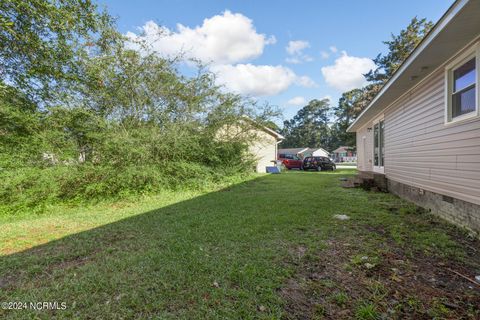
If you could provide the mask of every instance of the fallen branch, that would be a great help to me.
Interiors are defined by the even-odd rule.
[[[465,279],[477,285],[478,286],[480,286],[480,282],[479,284],[476,280],[469,278],[469,277],[462,274],[456,271],[449,268],[447,268],[448,270]]]

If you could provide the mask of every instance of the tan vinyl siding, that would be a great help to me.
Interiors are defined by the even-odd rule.
[[[256,139],[250,143],[249,152],[255,157],[256,161],[256,172],[265,173],[267,166],[272,166],[275,164],[272,161],[276,160],[277,155],[276,148],[277,144],[277,140],[271,135],[263,131],[258,130]]]
[[[388,178],[409,185],[477,204],[480,204],[480,117],[467,122],[444,124],[445,110],[445,79],[443,70],[439,70],[432,75],[419,86],[413,89],[407,94],[388,108],[384,115],[385,123],[385,173]],[[357,143],[361,141],[363,134],[360,130],[357,134]]]
[[[233,124],[234,125],[224,126],[216,133],[216,139],[223,140],[234,139],[236,136],[249,139],[249,152],[255,161],[255,171],[261,173],[266,173],[266,166],[273,166],[277,156],[277,145],[280,141],[270,133],[266,132],[266,131],[252,126],[250,127],[244,127]]]

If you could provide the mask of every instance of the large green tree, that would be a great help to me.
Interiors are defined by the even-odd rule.
[[[79,51],[87,52],[94,41],[105,39],[108,34],[101,33],[111,29],[105,27],[112,25],[112,20],[109,15],[98,11],[97,6],[88,0],[28,0],[2,0],[0,6],[0,82],[11,84],[22,90],[31,97],[38,99],[51,98],[53,94],[58,94],[57,90],[68,82],[78,80],[77,67]]]
[[[354,103],[354,108],[357,115],[366,108],[383,86],[393,75],[396,71],[433,27],[433,23],[424,18],[421,19],[414,17],[406,28],[401,30],[399,34],[392,34],[390,40],[383,42],[388,49],[386,54],[378,54],[374,61],[377,67],[364,75],[369,84],[361,89],[362,93]]]
[[[383,84],[391,78],[395,72],[422,40],[431,29],[433,27],[433,23],[424,18],[420,19],[414,17],[406,28],[400,31],[398,35],[391,34],[391,40],[382,42],[389,48],[386,54],[378,54],[376,58],[373,60],[377,67],[377,68],[364,75],[369,82]]]
[[[356,146],[355,133],[349,133],[345,131],[355,119],[358,114],[357,112],[355,103],[360,99],[363,93],[362,89],[356,89],[343,93],[337,104],[332,108],[334,120],[334,122],[331,127],[331,138],[330,145],[333,150],[341,146]]]
[[[318,100],[314,99],[301,109],[297,113],[291,120],[284,121],[284,127],[282,133],[286,138],[282,143],[282,147],[321,147],[328,148],[330,136],[328,121],[329,123],[329,115],[330,101],[327,99]]]

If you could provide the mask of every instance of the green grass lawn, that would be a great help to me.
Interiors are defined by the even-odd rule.
[[[350,319],[410,318],[415,319],[480,318],[480,287],[458,275],[473,277],[480,272],[480,243],[453,226],[446,224],[391,195],[341,187],[339,178],[353,175],[355,170],[338,170],[334,172],[289,172],[278,175],[265,175],[210,193],[172,193],[131,201],[80,208],[54,208],[42,216],[0,217],[0,302],[65,302],[65,310],[0,310],[0,318],[29,318],[146,319],[246,319],[311,318]],[[349,220],[334,219],[335,214],[349,215]]]

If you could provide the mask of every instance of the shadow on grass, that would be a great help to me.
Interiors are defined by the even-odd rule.
[[[301,214],[297,197],[287,196],[292,190],[290,184],[299,184],[299,174],[285,174],[280,184],[277,176],[265,176],[221,190],[75,234],[17,253],[0,257],[0,302],[66,302],[67,310],[0,310],[0,317],[29,318],[34,315],[47,317],[118,318],[141,317],[186,318],[225,317],[229,318],[280,317],[283,303],[275,292],[291,271],[281,263],[288,250],[284,242],[298,225],[308,226],[315,217]],[[318,174],[300,176],[307,189],[323,180]],[[302,200],[311,201],[317,195],[306,192]],[[292,189],[304,190],[298,186]]]

